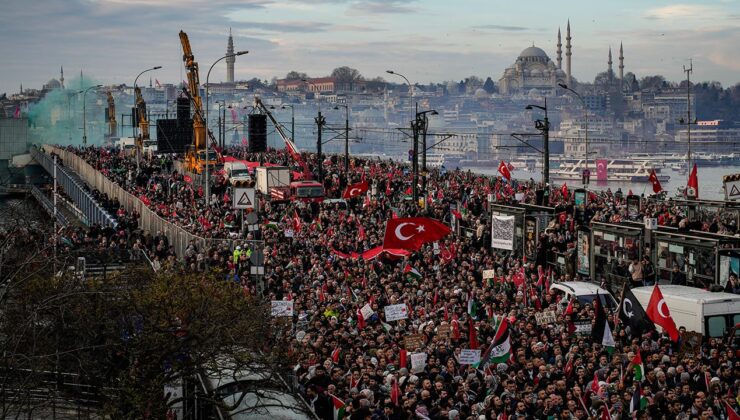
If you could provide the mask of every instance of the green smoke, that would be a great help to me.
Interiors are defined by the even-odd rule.
[[[28,116],[30,129],[29,136],[31,143],[40,144],[81,145],[83,140],[83,94],[78,92],[101,83],[89,76],[84,76],[65,81],[65,89],[55,89],[49,92],[38,102],[29,106]],[[108,130],[105,118],[105,110],[107,106],[105,86],[97,89],[90,89],[85,96],[86,101],[87,145],[101,145]]]

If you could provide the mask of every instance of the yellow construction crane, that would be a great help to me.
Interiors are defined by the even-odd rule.
[[[191,172],[200,173],[204,170],[205,161],[207,160],[209,165],[216,165],[219,161],[219,154],[215,151],[211,151],[207,159],[206,158],[206,141],[208,141],[208,136],[202,110],[203,109],[201,96],[199,91],[200,87],[199,79],[198,64],[194,59],[188,37],[185,32],[180,31],[179,34],[183,50],[183,59],[187,74],[188,85],[187,92],[194,110],[193,117],[193,143],[189,148],[186,155],[186,169]]]
[[[117,124],[115,110],[115,102],[111,92],[109,90],[107,93],[108,110],[107,108],[108,115],[108,119],[109,131],[108,135],[109,139],[115,137],[117,134]]]
[[[139,135],[136,139],[136,146],[140,153],[143,148],[143,143],[150,139],[149,124],[147,117],[146,103],[142,97],[140,88],[137,86],[135,89],[135,104],[137,111],[139,131]]]

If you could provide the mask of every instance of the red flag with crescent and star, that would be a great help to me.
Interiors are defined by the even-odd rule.
[[[663,190],[660,182],[654,169],[652,169],[650,174],[649,179],[652,185],[652,189],[656,194]]]
[[[508,180],[511,180],[511,175],[510,170],[507,164],[502,160],[498,168],[498,172],[505,178]]]
[[[342,194],[342,198],[347,199],[356,197],[360,196],[368,191],[369,185],[367,181],[365,181],[358,183],[349,185]]]
[[[667,305],[658,285],[656,284],[653,290],[646,312],[649,319],[655,324],[662,327],[669,335],[674,342],[678,341],[679,334],[674,321],[671,316]]]
[[[687,184],[687,195],[692,196],[694,198],[698,198],[699,189],[698,180],[697,167],[696,163],[695,163],[689,177]],[[693,194],[689,194],[689,189],[693,189]]]
[[[608,161],[605,159],[599,159],[596,161],[597,173],[597,180],[602,181],[606,181],[608,178]]]
[[[413,217],[411,218],[396,218],[387,221],[383,245],[384,249],[395,249],[418,250],[423,244],[436,241],[444,237],[450,233],[451,229],[443,223],[435,219],[420,217]]]

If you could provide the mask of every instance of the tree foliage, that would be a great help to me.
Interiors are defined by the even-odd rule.
[[[291,71],[286,74],[285,79],[288,80],[296,80],[307,79],[308,77],[309,76],[305,73],[296,71]]]
[[[277,344],[267,307],[256,298],[245,295],[241,286],[217,276],[194,273],[171,273],[157,274],[144,270],[125,274],[105,282],[95,279],[82,279],[73,274],[54,277],[36,275],[10,289],[0,319],[0,335],[5,354],[3,371],[23,374],[6,375],[2,386],[14,389],[44,389],[50,376],[42,372],[65,372],[74,375],[79,383],[92,386],[103,413],[113,418],[164,418],[169,405],[175,402],[164,393],[164,386],[176,379],[192,377],[197,374],[215,377],[251,369],[257,364],[272,374],[283,371],[291,361],[284,351],[287,346]],[[57,392],[66,398],[75,399],[80,388],[61,388]],[[218,399],[212,398],[212,404],[222,404]]]

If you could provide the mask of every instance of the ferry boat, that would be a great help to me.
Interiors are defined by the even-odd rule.
[[[649,177],[652,170],[655,170],[657,178],[661,182],[665,182],[669,180],[670,176],[660,173],[661,168],[655,168],[654,162],[646,160],[640,161],[625,159],[607,159],[607,177],[606,181],[625,182],[649,182]],[[557,168],[551,171],[550,176],[553,179],[568,181],[580,181],[582,178],[582,171],[586,168],[584,159],[561,159]],[[591,181],[597,180],[597,162],[594,160],[589,160],[588,167],[591,173]]]

